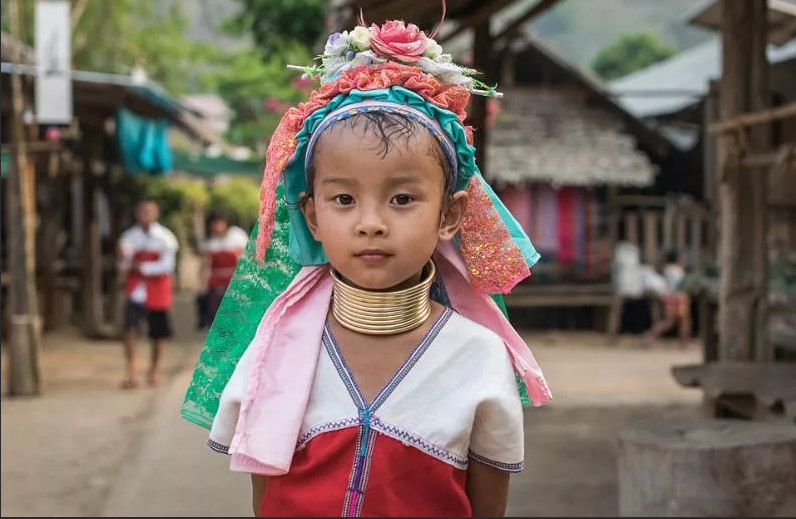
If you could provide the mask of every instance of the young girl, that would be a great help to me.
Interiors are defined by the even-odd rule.
[[[322,66],[306,70],[321,77],[325,84],[304,104],[287,112],[274,135],[267,153],[256,248],[249,248],[233,279],[199,362],[182,411],[187,419],[211,428],[209,446],[231,455],[231,469],[252,473],[254,514],[266,516],[502,516],[505,510],[510,473],[522,470],[524,445],[522,400],[541,406],[551,395],[534,358],[490,294],[506,293],[528,274],[538,255],[521,229],[482,178],[475,164],[471,129],[463,124],[470,93],[495,94],[470,78],[472,71],[453,65],[437,44],[411,24],[388,22],[329,37]],[[247,256],[256,252],[260,264]]]

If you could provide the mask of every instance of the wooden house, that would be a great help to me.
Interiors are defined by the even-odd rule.
[[[606,86],[592,74],[570,63],[538,38],[526,34],[497,50],[493,61],[504,97],[493,108],[488,138],[487,167],[488,179],[531,238],[543,257],[531,278],[506,299],[509,306],[570,306],[611,308],[610,331],[616,331],[622,301],[614,292],[611,276],[612,252],[619,239],[641,240],[641,226],[653,215],[655,225],[663,226],[666,204],[662,203],[649,208],[648,195],[662,190],[655,184],[662,171],[676,168],[680,159],[679,150],[669,139],[628,112],[611,97]],[[647,248],[648,263],[656,263],[663,253],[663,232]]]
[[[61,308],[78,299],[83,328],[87,335],[98,337],[114,335],[117,331],[106,322],[104,292],[111,292],[115,259],[111,246],[122,229],[118,211],[120,192],[110,188],[110,179],[120,156],[113,136],[120,131],[116,116],[120,111],[144,121],[161,121],[180,130],[191,140],[204,146],[220,140],[196,112],[164,92],[158,85],[127,76],[86,71],[72,71],[74,121],[70,127],[60,129],[51,136],[51,130],[32,121],[25,124],[28,171],[24,176],[33,186],[37,244],[35,256],[38,289],[45,329],[59,324],[66,313]],[[2,148],[5,175],[10,169],[12,106],[11,76],[16,74],[22,78],[22,90],[28,106],[33,96],[36,70],[34,51],[2,32],[1,44],[0,97]],[[106,210],[109,227],[104,251],[99,219],[102,198],[107,198]],[[9,228],[4,217],[2,226],[3,260],[8,257]],[[5,271],[2,276],[3,296],[7,285],[15,281]],[[3,189],[3,203],[16,194]],[[15,51],[20,55],[20,62],[13,63]],[[107,211],[107,206],[113,207],[117,212]]]

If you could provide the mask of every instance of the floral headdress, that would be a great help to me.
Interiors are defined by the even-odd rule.
[[[407,24],[401,20],[388,21],[381,26],[372,23],[369,28],[360,14],[359,23],[352,31],[336,32],[328,37],[323,54],[316,59],[321,63],[311,66],[288,65],[287,67],[302,71],[308,77],[317,77],[323,82],[333,81],[340,73],[360,66],[379,65],[392,61],[416,67],[445,84],[462,86],[472,94],[483,95],[491,97],[502,97],[501,93],[473,77],[478,71],[454,63],[451,54],[444,53],[443,48],[435,40],[438,29],[428,36],[414,24]]]
[[[326,259],[320,244],[311,236],[298,205],[302,193],[307,191],[307,171],[314,142],[323,131],[340,120],[370,110],[397,112],[416,119],[436,136],[455,166],[455,190],[467,190],[470,201],[454,244],[475,302],[490,295],[503,310],[502,323],[492,320],[518,343],[522,342],[507,322],[501,296],[530,274],[529,268],[540,258],[526,234],[481,175],[475,161],[472,128],[465,124],[467,104],[472,94],[499,97],[500,93],[473,78],[475,71],[454,64],[433,38],[437,31],[428,37],[414,25],[395,20],[369,27],[361,20],[354,30],[331,35],[317,65],[306,67],[291,66],[320,81],[321,86],[310,94],[309,100],[286,111],[268,146],[262,184],[259,221],[218,312],[198,362],[182,410],[184,418],[209,428],[217,411],[220,397],[236,366],[264,319],[269,317],[271,304],[292,298],[291,288],[302,267],[326,264]],[[540,406],[549,399],[549,391],[530,353],[516,350],[511,353],[517,372],[522,401]]]

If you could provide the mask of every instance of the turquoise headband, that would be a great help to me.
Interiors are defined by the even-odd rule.
[[[308,168],[312,163],[312,158],[317,146],[317,142],[323,132],[335,124],[341,121],[363,113],[375,112],[397,114],[401,115],[425,127],[438,141],[454,173],[454,178],[458,176],[458,162],[455,147],[436,121],[430,118],[422,112],[409,106],[396,104],[391,102],[375,101],[368,100],[354,105],[346,105],[330,113],[319,123],[317,128],[310,138],[305,158],[305,163]]]

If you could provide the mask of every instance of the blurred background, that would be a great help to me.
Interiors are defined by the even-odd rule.
[[[546,408],[526,410],[526,471],[513,479],[509,514],[521,516],[796,516],[796,123],[796,0],[447,0],[447,18],[437,39],[458,61],[482,71],[485,84],[497,84],[503,99],[473,99],[470,113],[482,171],[543,255],[532,276],[505,298],[513,324],[522,331],[548,377],[556,400]],[[203,263],[216,218],[249,232],[256,220],[265,147],[283,112],[307,97],[317,83],[284,66],[310,64],[332,32],[353,28],[361,8],[368,23],[402,18],[430,32],[440,20],[441,4],[426,0],[2,0],[2,17],[0,230],[2,369],[2,516],[250,516],[249,478],[228,472],[226,459],[205,449],[206,432],[181,420],[178,411],[207,327],[197,327],[197,298],[206,292]],[[134,204],[143,197],[157,201],[161,220],[178,238],[174,339],[166,347],[164,381],[156,387],[124,393],[117,388],[124,375],[121,328],[124,299],[115,252],[120,234],[134,223]]]

